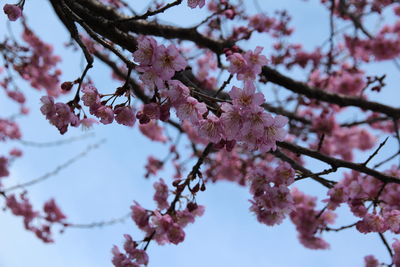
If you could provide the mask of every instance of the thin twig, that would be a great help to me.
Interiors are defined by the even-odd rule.
[[[388,136],[378,147],[374,152],[374,153],[369,156],[369,157],[363,164],[365,167],[369,162],[371,159],[372,161],[372,158],[376,156],[380,150],[386,143],[389,138]]]
[[[74,163],[81,158],[85,156],[90,152],[95,149],[96,149],[105,142],[105,138],[97,143],[88,146],[85,150],[81,152],[62,164],[58,166],[53,170],[39,177],[26,182],[9,187],[1,191],[6,192],[13,191],[19,189],[34,185],[47,179],[58,174],[59,172]]]
[[[50,147],[62,145],[67,144],[69,144],[73,142],[82,140],[88,138],[94,137],[95,135],[95,133],[91,132],[93,133],[89,133],[79,136],[77,136],[66,139],[58,140],[59,141],[45,142],[39,142],[22,140],[18,140],[22,145],[36,147],[41,147],[39,148],[46,147]]]
[[[106,221],[102,221],[85,224],[67,223],[63,223],[64,226],[70,228],[78,228],[85,229],[96,228],[113,225],[118,223],[122,223],[126,221],[131,215],[131,212],[127,214],[118,218],[113,219]]]
[[[170,8],[174,6],[176,6],[182,3],[183,0],[177,0],[173,2],[168,4],[163,7],[152,11],[153,10],[148,10],[147,12],[142,15],[136,16],[130,18],[120,19],[115,21],[114,23],[120,23],[132,21],[137,20],[144,20],[151,16],[153,16],[164,12]]]

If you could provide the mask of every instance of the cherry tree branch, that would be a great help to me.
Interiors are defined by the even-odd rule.
[[[374,177],[385,183],[393,183],[400,184],[400,178],[388,175],[367,167],[363,164],[355,163],[335,158],[325,155],[317,151],[313,150],[303,147],[287,142],[277,142],[277,145],[282,148],[286,149],[292,152],[305,155],[319,160],[328,164],[333,168],[346,168],[354,170]]]

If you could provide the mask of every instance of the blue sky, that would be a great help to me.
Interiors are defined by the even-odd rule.
[[[228,266],[232,267],[253,266],[281,267],[302,266],[311,267],[328,266],[362,266],[364,255],[372,254],[387,262],[387,254],[376,235],[364,235],[352,230],[324,235],[332,249],[325,251],[314,251],[306,249],[299,244],[294,226],[287,219],[281,226],[269,227],[259,224],[249,210],[249,196],[247,188],[242,188],[230,183],[222,182],[208,186],[206,191],[198,196],[198,203],[206,206],[205,215],[186,228],[186,241],[178,246],[173,245],[159,246],[152,244],[149,249],[150,267],[173,267]],[[37,177],[51,170],[85,149],[88,144],[94,143],[103,138],[108,139],[105,144],[56,176],[40,184],[29,188],[29,196],[38,209],[47,198],[55,197],[70,222],[87,223],[119,217],[128,212],[133,200],[140,202],[145,207],[155,207],[152,198],[154,180],[143,180],[144,168],[148,154],[163,158],[169,148],[151,142],[138,133],[137,128],[132,129],[114,124],[111,126],[95,126],[95,137],[69,144],[50,148],[24,147],[25,157],[12,165],[12,175],[7,184],[11,185]],[[23,228],[22,221],[6,212],[1,214],[0,224],[2,236],[0,244],[0,267],[40,266],[44,267],[85,266],[110,266],[112,244],[122,245],[123,233],[131,233],[135,240],[144,237],[130,220],[118,225],[96,229],[69,229],[63,234],[55,234],[55,244],[44,244]],[[70,39],[65,30],[54,14],[46,0],[27,0],[25,11],[32,29],[46,41],[54,45],[57,54],[63,55],[63,80],[73,80],[81,74],[81,56],[63,48],[63,44]],[[293,39],[303,43],[308,49],[327,39],[328,19],[326,11],[320,8],[317,0],[307,2],[291,0],[259,0],[265,10],[287,7],[294,17],[292,24],[297,29]],[[49,125],[39,111],[39,98],[44,94],[28,88],[24,82],[19,83],[28,96],[28,102],[32,112],[29,117],[20,119],[25,140],[44,142],[85,134],[78,129],[73,129],[61,137],[55,128]],[[192,11],[183,5],[163,15],[162,20],[181,25],[193,25],[204,17],[203,11],[197,10]],[[120,85],[111,79],[108,70],[97,63],[90,73],[100,90],[109,90]],[[302,182],[296,185],[310,194],[324,196],[325,189],[310,182]],[[16,107],[0,96],[0,115],[12,114]],[[379,96],[378,101],[394,104],[393,95],[398,89],[389,87],[386,96]],[[391,64],[381,64],[370,71],[393,73]],[[343,224],[355,222],[344,208],[339,222]],[[4,16],[0,16],[0,35],[6,32],[6,21]],[[172,171],[168,169],[160,175],[167,179]],[[394,74],[393,84],[398,84],[398,73]],[[324,166],[313,163],[312,167],[318,170]],[[0,153],[8,150],[0,143]],[[11,27],[17,31],[18,27],[15,22]],[[257,45],[269,45],[255,42],[253,48]]]

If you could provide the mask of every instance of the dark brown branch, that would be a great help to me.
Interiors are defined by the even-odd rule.
[[[183,0],[177,0],[168,4],[167,4],[161,8],[154,10],[149,10],[145,13],[143,15],[135,16],[130,18],[122,19],[115,22],[118,23],[136,20],[144,20],[151,16],[153,16],[164,12],[172,7],[176,6],[181,4]]]
[[[334,231],[336,232],[341,231],[347,229],[349,229],[353,227],[357,224],[357,222],[355,223],[348,225],[337,228],[333,228],[327,227],[323,230],[327,231]]]
[[[76,0],[78,1],[65,0],[70,8],[81,17],[85,18],[85,22],[95,31],[116,43],[132,52],[136,50],[136,41],[134,37],[128,34],[130,32],[138,34],[142,34],[160,36],[169,39],[177,38],[176,39],[192,41],[200,46],[206,47],[218,54],[222,53],[224,47],[230,47],[230,43],[214,40],[198,33],[196,29],[181,28],[153,23],[134,21],[130,21],[117,26],[117,28],[113,27],[110,22],[124,17],[115,11],[100,4],[99,2],[91,0]],[[383,113],[392,118],[396,119],[400,117],[400,109],[388,106],[375,102],[368,101],[358,98],[352,97],[326,92],[317,88],[314,88],[285,76],[270,67],[264,67],[262,73],[269,81],[284,87],[296,93],[304,95],[307,97],[323,101],[341,106],[355,106],[367,110]],[[329,164],[333,167],[343,167],[353,169],[375,177],[385,182],[390,182],[399,183],[399,179],[395,177],[389,176],[361,165],[333,158],[314,151],[291,144],[282,142],[278,145],[294,152],[314,157]]]
[[[344,127],[350,127],[357,126],[363,124],[369,124],[381,121],[389,120],[391,118],[385,117],[374,117],[376,118],[372,118],[364,120],[356,121],[349,123],[343,123],[339,126]]]
[[[181,187],[183,189],[177,192],[166,213],[170,214],[175,212],[175,207],[180,198],[183,191],[187,186],[189,186],[190,182],[196,178],[201,166],[203,163],[206,157],[208,156],[212,149],[213,145],[212,143],[209,143],[203,151],[201,155],[198,159],[196,163],[193,167],[191,171],[188,175]]]
[[[292,152],[299,154],[306,155],[315,159],[317,159],[330,165],[334,168],[346,168],[354,170],[374,177],[385,183],[393,183],[400,184],[400,179],[397,177],[391,176],[367,167],[362,164],[355,163],[335,158],[325,155],[317,151],[313,150],[290,143],[286,142],[277,142],[277,145],[282,148],[286,149]]]
[[[299,171],[304,174],[323,185],[324,186],[328,188],[332,188],[334,186],[335,182],[327,180],[319,176],[319,174],[315,174],[308,169],[299,164],[278,149],[277,150],[270,152],[274,155],[280,159],[288,163],[292,166],[292,168]]]
[[[124,18],[122,15],[111,9],[110,9],[96,1],[88,0],[80,0],[76,1],[66,0],[69,4],[70,8],[74,7],[74,12],[85,18],[85,22],[94,30],[124,48],[132,52],[136,50],[136,43],[135,38],[126,33],[130,32],[140,34],[159,36],[168,39],[176,39],[192,41],[201,47],[205,47],[219,55],[223,53],[223,49],[233,45],[231,42],[215,40],[207,37],[197,32],[196,28],[182,28],[154,23],[138,21],[129,21],[125,23],[119,24],[114,28],[111,22],[120,19]],[[262,70],[262,75],[269,81],[285,88],[293,92],[304,95],[309,98],[327,102],[344,107],[349,106],[354,106],[365,110],[369,110],[385,114],[390,117],[396,119],[400,118],[400,109],[385,105],[377,102],[369,101],[360,98],[331,93],[322,90],[318,88],[314,88],[283,75],[277,71],[269,67],[265,66]]]
[[[385,246],[388,251],[389,254],[391,258],[393,258],[393,254],[392,250],[389,245],[386,239],[382,233],[378,233],[379,236],[381,240]]]
[[[369,157],[363,164],[365,167],[369,162],[371,159],[372,161],[372,158],[376,156],[381,148],[385,145],[389,137],[387,137],[378,147],[374,152],[374,153],[369,156]]]
[[[231,81],[233,77],[233,76],[231,73],[230,75],[226,81],[224,81],[224,83],[222,85],[215,94],[214,97],[217,97],[226,87]]]
[[[76,41],[81,48],[83,52],[86,59],[88,65],[92,65],[93,63],[93,57],[89,52],[87,48],[80,38],[79,33],[74,22],[66,13],[65,5],[63,1],[59,2],[61,1],[50,0],[51,3],[57,15],[66,27],[70,33],[72,38]]]
[[[385,105],[377,102],[369,101],[364,100],[360,98],[347,96],[344,95],[327,92],[320,89],[309,86],[304,83],[296,81],[288,77],[283,75],[277,71],[265,65],[262,70],[262,74],[267,80],[271,82],[279,85],[291,91],[305,96],[309,98],[327,102],[333,104],[343,107],[352,106],[358,107],[365,110],[368,110],[385,114],[390,117],[398,119],[400,116],[400,109]]]

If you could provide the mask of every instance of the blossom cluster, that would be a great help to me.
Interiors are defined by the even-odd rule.
[[[149,260],[146,251],[141,249],[137,248],[138,244],[134,241],[130,235],[126,234],[124,236],[125,240],[124,247],[125,253],[121,253],[118,247],[114,246],[112,250],[113,257],[112,262],[114,266],[119,267],[135,267],[146,266]]]
[[[329,202],[329,209],[335,209],[341,204],[346,203],[350,207],[351,211],[356,217],[361,218],[356,225],[357,230],[362,233],[378,232],[382,233],[390,231],[396,234],[400,234],[400,213],[399,196],[400,186],[397,184],[386,184],[372,177],[363,175],[357,172],[353,171],[350,173],[345,173],[345,178],[335,185],[328,193],[330,197]],[[386,172],[387,174],[399,177],[400,172],[398,168],[394,166]],[[372,206],[367,204],[368,202],[372,203]]]
[[[355,37],[346,36],[345,43],[347,48],[355,58],[362,60],[367,62],[372,60],[379,61],[394,59],[400,55],[400,24],[398,21],[395,25],[391,26],[385,25],[380,31],[374,38],[370,39],[362,39]]]
[[[312,72],[309,83],[314,86],[319,88],[323,88],[328,91],[345,95],[357,96],[366,88],[367,84],[364,77],[364,73],[360,70],[349,68],[351,67],[347,65],[343,65],[340,71],[332,72],[329,76],[322,77],[321,73],[318,69]]]
[[[330,210],[323,211],[325,210],[320,211],[316,210],[316,197],[312,197],[307,195],[300,191],[295,187],[291,192],[294,204],[295,209],[291,212],[290,217],[292,221],[296,226],[296,228],[299,234],[299,239],[302,244],[306,247],[312,249],[325,249],[329,248],[329,244],[323,239],[317,235],[323,231],[328,224],[333,224],[337,215]]]
[[[84,36],[80,37],[89,53],[101,52],[113,64],[113,77],[124,84],[111,94],[101,94],[91,81],[86,83],[85,77],[59,85],[61,71],[57,68],[60,58],[54,55],[52,46],[44,42],[23,23],[23,39],[28,46],[18,46],[16,41],[10,39],[0,43],[0,51],[6,62],[4,77],[0,84],[8,98],[20,105],[20,114],[27,114],[25,96],[11,78],[15,71],[35,88],[47,90],[47,96],[42,97],[41,113],[63,134],[71,127],[89,127],[95,123],[109,124],[116,123],[131,127],[138,121],[140,132],[152,141],[170,144],[173,140],[163,127],[165,123],[172,123],[179,131],[179,135],[186,134],[193,150],[192,157],[200,160],[186,180],[181,179],[188,160],[180,160],[175,144],[170,147],[170,154],[162,161],[152,156],[148,158],[145,177],[156,176],[170,160],[176,171],[172,191],[163,178],[153,183],[155,208],[148,210],[135,201],[131,208],[131,218],[145,234],[144,240],[134,241],[131,235],[125,235],[123,250],[113,246],[113,264],[118,267],[145,266],[149,261],[146,250],[152,239],[159,244],[179,244],[185,240],[185,227],[204,213],[204,207],[197,205],[195,196],[199,190],[204,191],[206,182],[229,181],[251,188],[250,211],[260,223],[270,226],[279,224],[288,216],[298,231],[299,241],[309,249],[326,249],[330,246],[320,235],[325,231],[338,230],[327,226],[334,223],[336,215],[334,211],[345,203],[358,220],[353,226],[361,233],[400,233],[400,185],[388,183],[358,172],[345,173],[341,181],[318,180],[329,189],[325,208],[319,209],[317,199],[291,187],[295,180],[295,168],[302,170],[305,163],[299,154],[285,150],[273,152],[282,141],[301,143],[313,150],[316,159],[329,157],[352,161],[356,150],[367,151],[376,144],[377,138],[369,129],[395,135],[398,125],[396,109],[368,101],[367,90],[378,94],[384,85],[384,76],[368,76],[362,64],[394,59],[400,55],[400,22],[382,27],[377,34],[370,34],[363,26],[365,16],[369,14],[381,14],[385,7],[395,3],[395,15],[400,17],[400,8],[396,1],[386,0],[362,1],[319,1],[330,9],[332,26],[339,25],[335,20],[341,18],[356,30],[354,34],[346,28],[342,30],[333,28],[329,41],[307,52],[301,44],[291,42],[289,38],[293,31],[289,24],[291,18],[286,11],[277,11],[274,16],[263,14],[248,14],[242,6],[226,0],[208,0],[207,7],[212,14],[195,27],[185,29],[173,26],[164,31],[149,31],[147,36],[139,36],[147,29],[162,29],[162,23],[157,21],[157,14],[182,2],[177,1],[166,4],[156,0],[145,15],[111,22],[109,27],[115,27],[115,35],[127,33],[135,41],[129,46],[93,27],[92,31],[107,43],[102,43]],[[41,213],[34,210],[26,194],[7,196],[5,191],[6,207],[14,214],[24,219],[25,228],[33,232],[45,242],[52,242],[51,228],[54,223],[67,227],[65,216],[53,200],[46,202]],[[342,106],[353,105],[366,108],[365,122],[339,123],[338,114],[348,109]],[[0,118],[0,142],[22,138],[19,128],[14,120]],[[116,18],[129,6],[123,0],[100,0],[93,14],[102,10]],[[263,55],[263,47],[247,50],[239,47],[244,40],[254,37],[272,37],[269,58]],[[7,177],[13,160],[23,154],[20,150],[14,149],[0,156],[0,178]],[[303,84],[276,72],[271,76],[268,64],[274,68],[288,70],[299,67],[307,76]],[[132,62],[128,62],[127,69],[111,55],[104,44],[120,48],[124,56],[134,49]],[[14,21],[21,17],[24,0],[15,5],[6,4],[3,9],[9,20]],[[266,99],[260,88],[271,83],[284,87],[294,93],[281,93],[272,88],[276,98]],[[71,90],[78,85],[74,99],[66,103],[56,102],[56,97]],[[400,241],[395,240],[391,248],[394,255],[392,265],[400,266]],[[364,257],[366,267],[376,267],[382,265],[373,255]],[[189,0],[185,3],[191,8],[204,8],[206,0]],[[198,46],[201,53],[179,45],[189,40]],[[394,177],[400,177],[399,167],[394,167],[385,173]],[[93,23],[82,15],[82,21],[74,21],[90,28]],[[134,93],[143,102],[142,106],[130,103]],[[218,91],[219,77],[229,76]],[[199,147],[211,148],[208,154],[200,154]],[[291,118],[287,136],[285,129],[289,119],[284,116]],[[184,189],[190,191],[191,195],[183,196]],[[126,102],[117,102],[121,97],[126,97]],[[363,170],[367,163],[356,165]],[[155,22],[148,22],[142,17],[148,17]],[[172,38],[176,38],[177,42],[166,43]],[[128,28],[123,24],[140,26]],[[331,165],[332,170],[342,166]],[[379,82],[378,86],[372,87],[373,82]],[[308,175],[315,179],[319,174]],[[191,185],[198,178],[197,185]],[[196,52],[189,56],[188,51]]]
[[[60,57],[53,54],[54,50],[52,46],[43,42],[40,38],[37,37],[33,31],[25,27],[22,37],[29,47],[30,56],[22,57],[23,62],[15,62],[14,68],[20,75],[24,79],[30,82],[32,87],[39,90],[45,89],[50,96],[58,96],[61,92],[59,85],[59,79],[61,74],[61,70],[57,68],[57,64],[61,61]]]
[[[290,17],[287,16],[287,14],[281,14],[280,18],[276,18],[268,16],[262,13],[253,15],[249,19],[249,28],[255,30],[260,33],[271,33],[272,36],[277,37],[291,35],[293,31],[293,28],[288,27],[288,22],[290,21]]]
[[[313,130],[320,136],[325,135],[322,144],[320,144],[320,140],[315,140],[317,141],[310,146],[315,149],[320,145],[320,151],[328,155],[337,155],[346,160],[353,160],[354,149],[358,149],[362,151],[367,151],[375,146],[377,139],[376,137],[366,130],[360,127],[348,127],[350,128],[341,127],[337,122],[334,115],[322,112],[319,116],[311,116]]]
[[[22,16],[22,9],[19,5],[5,4],[3,8],[4,13],[7,15],[9,20],[11,21],[15,21]]]
[[[43,211],[42,213],[33,210],[33,208],[27,196],[26,191],[20,194],[19,198],[13,194],[6,197],[6,204],[7,208],[11,210],[14,215],[19,216],[23,218],[24,225],[26,230],[32,231],[35,235],[45,243],[49,243],[53,242],[52,236],[51,226],[57,223],[65,226],[66,225],[65,221],[66,217],[62,212],[53,199],[51,199],[44,204]],[[39,224],[34,222],[40,221],[41,219],[43,222]]]
[[[19,126],[14,121],[7,119],[1,119],[0,117],[0,142],[5,142],[8,140],[16,140],[20,139],[22,135],[21,134]],[[3,178],[9,176],[9,168],[10,162],[11,160],[16,158],[22,156],[22,151],[16,148],[13,148],[13,149],[9,151],[8,155],[0,155],[0,178]],[[1,183],[0,181],[0,185],[1,187]]]
[[[141,36],[138,41],[138,49],[134,54],[135,61],[140,63],[138,70],[143,72],[141,78],[145,86],[152,90],[156,89],[161,91],[161,96],[166,97],[168,104],[161,105],[156,103],[146,104],[140,118],[143,124],[147,123],[151,119],[161,119],[161,110],[163,106],[168,105],[176,109],[176,115],[180,120],[189,122],[198,132],[199,136],[215,144],[222,142],[228,148],[238,142],[242,143],[251,150],[267,151],[276,147],[275,141],[282,141],[285,135],[283,127],[288,121],[284,116],[278,116],[274,118],[260,106],[265,102],[262,93],[256,93],[253,81],[261,71],[261,67],[266,64],[266,57],[261,55],[262,47],[257,47],[255,51],[248,51],[244,54],[227,52],[230,65],[228,70],[232,74],[237,74],[238,79],[245,82],[244,89],[233,86],[229,94],[233,103],[224,103],[220,106],[223,113],[219,116],[209,112],[206,104],[191,96],[191,89],[178,80],[171,80],[175,72],[181,70],[186,66],[186,62],[173,45],[167,47],[157,45],[156,39]]]
[[[110,124],[115,120],[117,123],[131,127],[133,126],[136,120],[134,110],[132,107],[121,104],[114,107],[106,105],[101,100],[101,96],[95,87],[86,83],[82,91],[83,93],[82,100],[85,106],[88,106],[91,114],[97,117],[102,124]],[[85,115],[80,119],[80,112],[76,115],[74,111],[77,106],[79,111],[82,108],[73,101],[66,104],[61,102],[55,103],[53,97],[49,96],[43,96],[41,99],[42,104],[41,111],[42,113],[50,123],[57,127],[61,134],[64,134],[67,130],[69,125],[73,127],[77,127],[81,125],[86,128],[90,127],[98,121]]]
[[[117,123],[127,126],[132,127],[136,120],[134,110],[131,106],[127,106],[123,104],[119,105],[115,105],[114,109],[110,106],[101,101],[101,96],[95,87],[87,83],[82,90],[83,94],[82,99],[84,105],[89,107],[90,113],[100,119],[100,122],[104,124],[109,124],[113,122],[114,118]]]
[[[187,0],[187,3],[190,8],[192,8],[192,9],[197,7],[197,5],[200,9],[201,8],[205,5],[205,0]]]
[[[126,240],[124,246],[125,254],[120,252],[117,246],[112,249],[114,266],[120,267],[124,266],[143,266],[148,264],[148,258],[145,249],[150,241],[154,240],[161,245],[170,243],[174,244],[178,244],[184,241],[185,233],[182,229],[190,223],[194,223],[195,217],[201,216],[204,212],[204,207],[200,206],[193,202],[188,202],[187,207],[181,210],[171,209],[171,204],[168,200],[170,193],[169,189],[163,179],[161,179],[153,185],[155,190],[154,199],[158,207],[153,211],[144,209],[139,203],[135,202],[131,207],[131,212],[132,219],[140,229],[146,233],[146,238],[139,242],[133,241],[131,236],[125,235]],[[144,249],[137,248],[142,244]]]
[[[185,233],[182,229],[187,225],[194,222],[196,216],[201,216],[204,212],[204,207],[191,202],[189,202],[186,208],[182,210],[173,211],[169,208],[171,204],[168,200],[170,193],[168,187],[162,179],[161,179],[153,185],[156,191],[154,195],[154,199],[157,204],[157,209],[153,211],[146,210],[137,203],[135,202],[131,208],[132,210],[132,219],[141,230],[145,232],[148,237],[152,237],[157,243],[162,245],[168,243],[177,244],[182,242],[185,237]]]
[[[259,222],[270,226],[281,223],[286,216],[291,213],[294,208],[293,204],[294,204],[292,196],[288,187],[290,185],[294,182],[294,170],[286,163],[280,163],[277,168],[273,169],[271,167],[263,165],[255,167],[249,174],[250,186],[250,191],[254,198],[250,201],[252,205],[249,209],[255,213]]]

